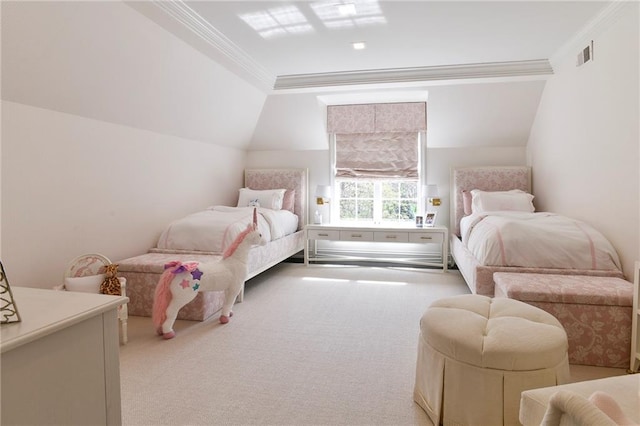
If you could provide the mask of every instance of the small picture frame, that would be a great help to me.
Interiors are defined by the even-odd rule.
[[[437,213],[438,212],[426,212],[424,222],[424,226],[429,227],[433,227],[435,224]]]
[[[416,223],[416,227],[423,227],[423,216],[417,215],[415,218]]]

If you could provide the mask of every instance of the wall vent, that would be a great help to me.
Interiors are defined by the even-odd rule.
[[[593,60],[593,40],[592,40],[589,45],[584,48],[577,56],[577,65],[575,66],[580,66],[592,60]]]

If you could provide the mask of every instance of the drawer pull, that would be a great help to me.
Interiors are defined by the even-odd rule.
[[[430,240],[433,238],[429,236],[421,236],[420,239],[425,240]]]
[[[330,235],[326,233],[319,233],[318,236],[327,237]]]
[[[351,234],[351,237],[354,238],[362,238],[362,234]]]
[[[398,237],[395,235],[386,235],[386,237],[384,238],[391,239],[395,239]]]

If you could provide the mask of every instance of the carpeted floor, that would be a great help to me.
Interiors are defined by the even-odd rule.
[[[129,317],[129,343],[121,348],[122,419],[124,425],[429,425],[428,417],[412,400],[420,317],[432,301],[440,298],[470,292],[457,271],[442,272],[434,269],[382,268],[355,266],[329,266],[283,263],[247,282],[244,302],[234,306],[234,315],[229,324],[220,326],[216,315],[204,322],[177,321],[175,328],[178,336],[166,342],[155,334],[149,317]],[[577,378],[582,379],[616,374],[617,371],[577,369]]]

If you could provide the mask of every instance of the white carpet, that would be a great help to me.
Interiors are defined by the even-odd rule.
[[[205,322],[178,321],[176,325],[177,337],[166,342],[155,334],[150,318],[129,317],[129,343],[121,348],[122,419],[126,425],[431,425],[426,415],[412,400],[420,318],[431,302],[440,298],[470,292],[458,272],[426,269],[380,268],[353,266],[309,266],[288,263],[279,265],[248,282],[244,302],[234,306],[234,315],[229,324],[220,326],[217,314]],[[571,366],[572,382],[622,374],[626,370],[597,367]]]
[[[165,342],[155,334],[149,318],[129,317],[129,343],[121,348],[122,413],[124,425],[161,425],[249,424],[272,425],[430,425],[427,416],[412,400],[420,317],[434,299],[469,292],[457,271],[444,272],[428,269],[379,268],[351,266],[309,266],[288,263],[279,265],[247,283],[244,303],[236,304],[231,322],[225,326],[218,324],[217,315],[204,322],[179,321],[176,325],[177,338]]]

